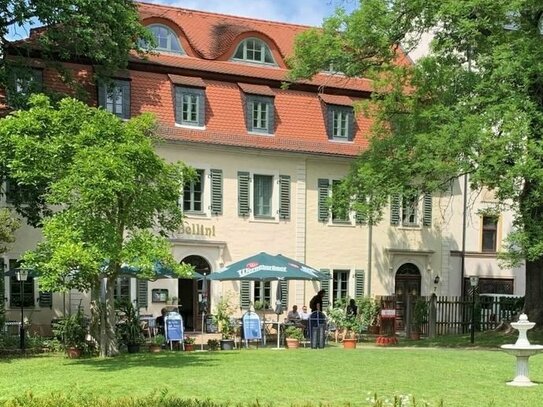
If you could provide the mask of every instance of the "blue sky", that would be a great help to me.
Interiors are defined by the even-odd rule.
[[[141,0],[146,2],[173,6],[177,7],[235,15],[269,20],[315,26],[320,26],[324,18],[332,15],[336,7],[342,7],[348,11],[352,11],[358,4],[360,0]],[[8,39],[13,40],[26,38],[29,33],[29,25],[21,27],[12,27],[9,31]]]
[[[320,26],[324,18],[331,15],[336,7],[342,7],[349,11],[356,7],[359,2],[358,0],[142,0],[148,2],[198,10],[214,12],[278,21],[308,25]]]

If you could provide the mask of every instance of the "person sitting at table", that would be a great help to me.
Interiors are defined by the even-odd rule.
[[[293,305],[292,310],[288,312],[287,317],[287,322],[292,323],[299,323],[301,319],[301,318],[297,310],[298,309],[297,305]]]
[[[162,308],[161,311],[161,315],[156,318],[155,322],[157,331],[158,331],[158,334],[165,335],[164,324],[165,326],[165,317],[167,313],[167,312],[166,308]]]
[[[310,316],[310,313],[309,313],[306,305],[303,305],[302,310],[299,314],[302,321],[307,320],[309,320]]]

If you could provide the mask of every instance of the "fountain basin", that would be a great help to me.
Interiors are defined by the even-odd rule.
[[[543,345],[527,345],[507,344],[501,346],[501,349],[516,357],[516,377],[511,381],[506,384],[513,386],[525,387],[538,385],[529,380],[529,365],[528,363],[529,357],[541,352],[543,352]]]

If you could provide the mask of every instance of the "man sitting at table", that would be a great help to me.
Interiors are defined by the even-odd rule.
[[[157,317],[155,321],[156,327],[158,331],[158,334],[165,335],[165,331],[164,327],[165,323],[165,317],[167,313],[167,312],[166,308],[162,308],[161,311],[161,315]]]
[[[300,323],[298,322],[302,319],[301,318],[297,310],[298,309],[297,305],[293,305],[292,310],[288,312],[287,317],[287,322],[292,323]]]

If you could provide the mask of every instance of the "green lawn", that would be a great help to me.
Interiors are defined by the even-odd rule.
[[[543,385],[530,388],[513,388],[504,383],[514,377],[516,359],[496,349],[478,349],[395,347],[380,348],[363,342],[357,350],[345,350],[335,345],[319,350],[304,349],[292,350],[254,349],[226,352],[164,352],[157,354],[144,353],[108,359],[90,359],[70,360],[60,355],[46,355],[24,358],[0,359],[0,400],[9,399],[30,390],[37,396],[57,392],[89,394],[115,397],[128,396],[144,396],[165,390],[172,395],[189,398],[209,399],[216,402],[248,403],[258,400],[260,404],[273,404],[277,406],[307,403],[341,405],[348,403],[354,406],[368,405],[366,400],[370,392],[387,398],[399,394],[412,394],[419,401],[425,400],[436,406],[441,398],[446,406],[537,406],[543,399]],[[543,356],[535,356],[530,359],[530,379],[543,383]]]

